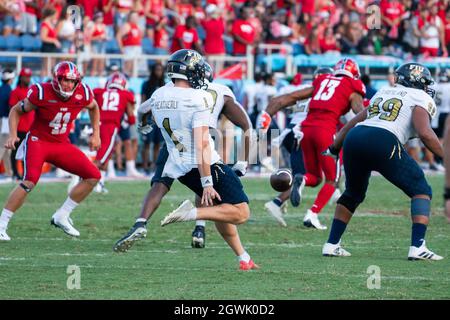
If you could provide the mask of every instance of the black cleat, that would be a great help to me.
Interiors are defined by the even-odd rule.
[[[134,225],[126,235],[116,242],[116,243],[112,249],[116,252],[127,252],[132,246],[135,242],[141,239],[146,237],[147,233],[146,224],[145,222],[136,222]]]
[[[191,244],[192,248],[204,248],[205,246],[205,240],[206,236],[205,231],[205,227],[203,226],[196,226],[192,234],[192,242]]]
[[[305,185],[304,175],[300,174],[296,174],[294,178],[294,182],[291,190],[290,197],[291,204],[295,207],[299,206],[301,202],[301,194]]]

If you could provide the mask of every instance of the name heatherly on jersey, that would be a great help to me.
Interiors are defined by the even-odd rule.
[[[421,107],[427,111],[431,119],[435,117],[437,110],[436,105],[432,97],[422,90],[402,86],[397,84],[395,87],[386,86],[379,90],[371,100],[367,112],[368,112],[367,119],[357,125],[373,126],[386,129],[395,135],[403,145],[409,140],[417,136],[412,121],[412,114],[415,107]]]

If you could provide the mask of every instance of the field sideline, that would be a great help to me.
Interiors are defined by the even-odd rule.
[[[442,204],[443,175],[428,177],[434,191],[433,214],[427,237],[429,248],[446,259],[436,262],[409,262],[406,258],[410,242],[410,226],[409,199],[381,177],[373,177],[365,203],[359,209],[344,235],[343,244],[354,256],[347,258],[326,258],[321,256],[321,248],[328,236],[328,230],[324,232],[303,228],[301,221],[317,189],[306,189],[305,202],[300,209],[289,207],[286,217],[288,228],[279,227],[263,208],[264,203],[274,196],[267,179],[244,179],[244,185],[251,201],[252,216],[248,222],[239,228],[243,244],[262,269],[249,272],[240,272],[233,254],[214,229],[212,223],[207,224],[206,249],[191,249],[190,242],[193,223],[174,224],[161,229],[159,221],[183,200],[192,197],[191,192],[179,184],[175,185],[149,223],[149,233],[147,239],[139,243],[126,254],[117,254],[112,251],[113,244],[132,224],[139,211],[142,199],[148,187],[148,182],[113,182],[106,184],[111,193],[105,196],[93,194],[73,214],[75,225],[81,233],[80,239],[72,239],[49,225],[50,217],[66,196],[66,183],[47,183],[38,185],[24,206],[11,222],[8,232],[12,239],[10,243],[0,242],[0,299],[450,299],[450,227],[443,215]],[[66,286],[68,265],[79,265],[81,273],[81,290],[69,290]],[[368,266],[377,265],[381,271],[381,289],[367,289]],[[330,227],[334,206],[327,206],[321,221]],[[0,199],[2,204],[12,188],[11,184],[0,186]]]

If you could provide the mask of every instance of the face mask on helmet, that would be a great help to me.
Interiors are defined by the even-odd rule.
[[[56,93],[64,99],[69,99],[73,94],[77,88],[81,80],[81,76],[75,64],[71,62],[61,62],[55,66],[53,76],[52,82],[52,86]]]

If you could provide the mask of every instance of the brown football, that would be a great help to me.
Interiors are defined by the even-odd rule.
[[[279,170],[272,174],[270,178],[270,182],[273,189],[279,192],[283,192],[288,190],[292,185],[293,181],[293,177],[291,171],[288,169],[279,169]]]

